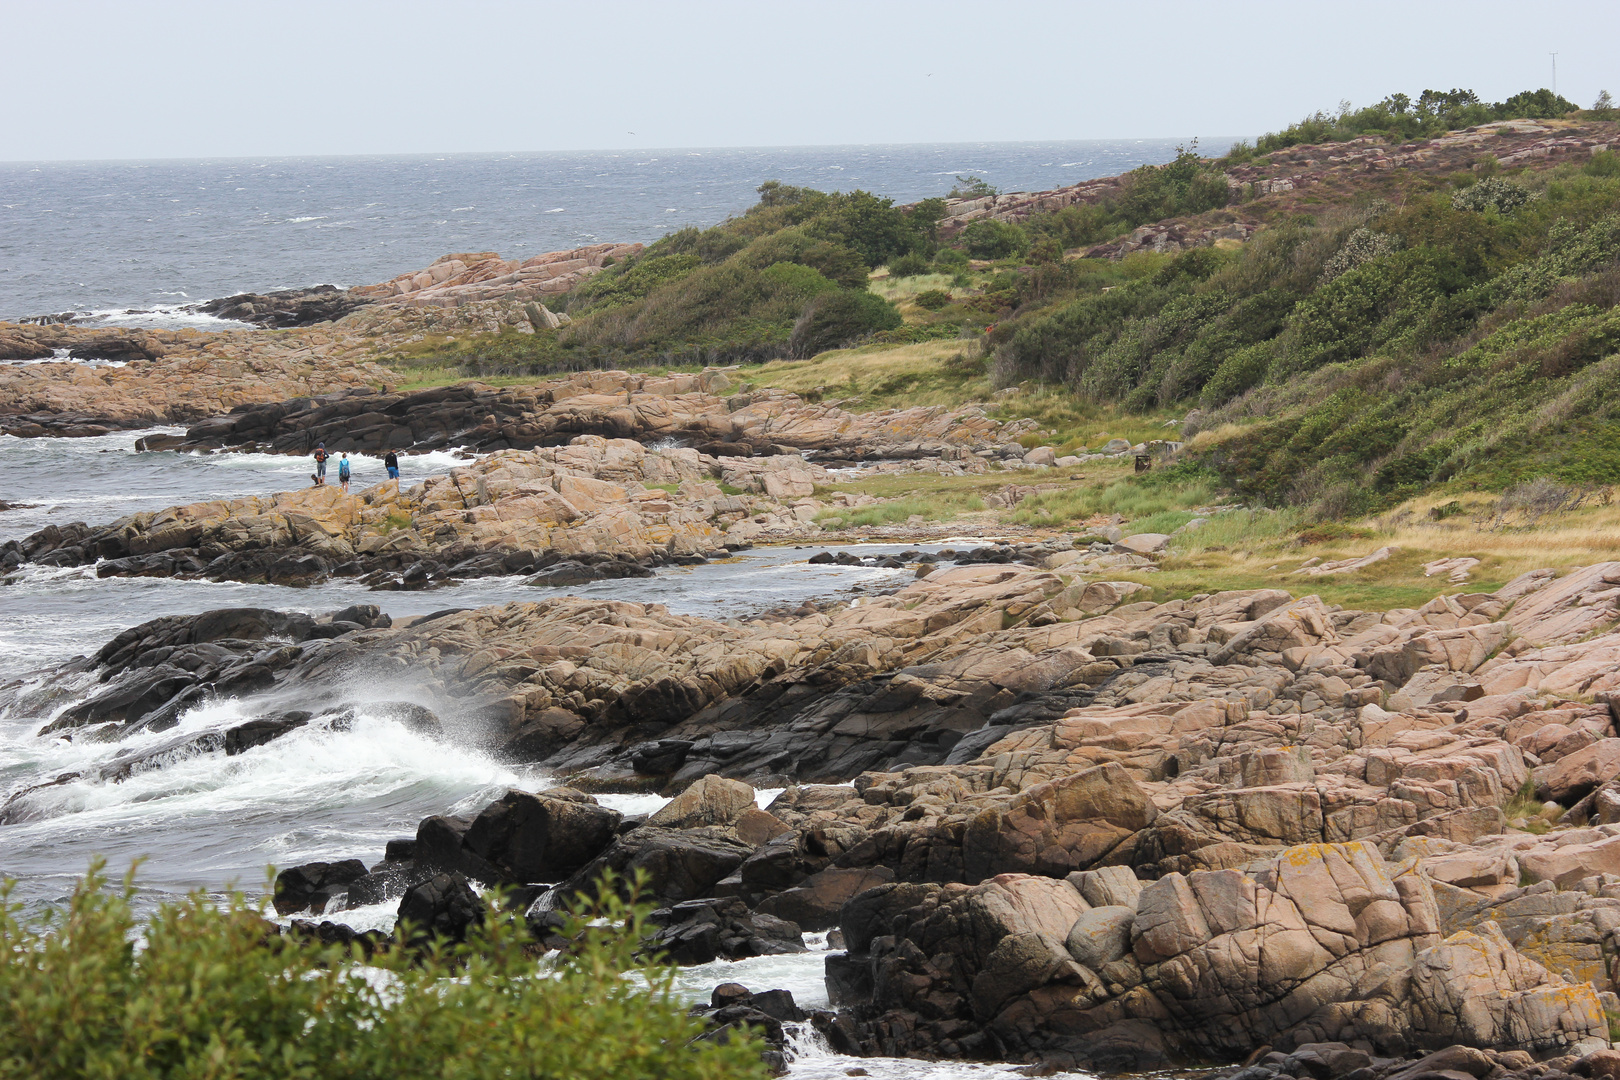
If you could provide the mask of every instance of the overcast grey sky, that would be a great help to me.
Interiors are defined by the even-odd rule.
[[[0,71],[0,160],[151,158],[1215,136],[1257,134],[1344,99],[1363,105],[1396,90],[1471,87],[1490,100],[1549,84],[1556,49],[1559,92],[1585,106],[1605,87],[1620,95],[1620,1],[1255,3],[841,0],[609,2],[207,0],[0,0],[0,25],[9,44]]]

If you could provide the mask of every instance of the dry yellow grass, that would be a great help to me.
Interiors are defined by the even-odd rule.
[[[1417,605],[1440,593],[1489,591],[1527,571],[1548,567],[1563,572],[1578,566],[1620,559],[1620,503],[1594,506],[1544,519],[1534,527],[1502,530],[1477,528],[1475,521],[1496,498],[1489,492],[1458,496],[1437,495],[1412,500],[1389,513],[1355,523],[1351,535],[1318,543],[1303,542],[1292,511],[1242,511],[1218,516],[1202,529],[1176,537],[1158,573],[1126,578],[1151,584],[1171,595],[1236,588],[1279,587],[1299,595],[1316,593],[1330,602],[1375,609]],[[1315,576],[1298,572],[1313,557],[1325,562],[1363,557],[1386,545],[1395,549],[1390,557],[1353,572]],[[1444,573],[1426,577],[1423,565],[1454,556],[1480,559],[1466,583],[1453,585]],[[1466,512],[1436,522],[1428,516],[1429,509],[1455,501],[1462,503]]]
[[[859,407],[871,408],[922,405],[959,405],[970,401],[988,401],[992,390],[988,376],[971,365],[950,363],[956,358],[977,353],[977,343],[961,340],[941,340],[901,346],[872,346],[827,352],[803,361],[775,361],[741,370],[739,377],[758,386],[780,388],[804,395],[861,399]]]

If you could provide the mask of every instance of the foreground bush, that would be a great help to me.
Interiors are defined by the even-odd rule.
[[[671,994],[672,970],[635,959],[643,913],[604,894],[592,927],[575,920],[581,946],[574,955],[544,970],[520,918],[491,918],[461,946],[416,954],[387,949],[364,962],[339,948],[286,942],[237,895],[221,907],[200,894],[162,905],[136,933],[130,880],[112,891],[94,866],[65,910],[30,919],[0,890],[0,1078],[153,1078],[434,1078],[470,1080],[499,1077],[705,1080],[766,1075],[753,1039],[690,1044],[702,1029]]]

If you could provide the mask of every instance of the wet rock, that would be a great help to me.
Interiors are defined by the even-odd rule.
[[[689,900],[651,913],[650,921],[660,928],[647,945],[648,951],[664,953],[672,963],[687,965],[710,963],[717,959],[736,960],[759,956],[805,953],[801,929],[797,924],[768,914],[751,912],[740,899]]]
[[[650,568],[626,561],[615,560],[588,565],[572,561],[561,562],[525,580],[524,585],[550,587],[573,587],[600,580],[653,577],[654,573]]]
[[[464,941],[470,928],[483,922],[485,911],[484,904],[461,873],[440,873],[406,890],[399,905],[395,935],[414,944],[424,944],[436,937],[455,942]]]
[[[434,876],[434,870],[416,866],[411,861],[395,862],[386,860],[371,868],[369,873],[348,883],[346,907],[351,908],[381,904],[400,899],[408,890]]]
[[[164,768],[177,762],[205,754],[215,753],[224,748],[224,738],[219,732],[205,732],[194,735],[181,735],[160,741],[156,744],[137,749],[125,748],[110,761],[93,768],[88,774],[104,782],[119,783],[137,774]]]
[[[357,931],[348,924],[324,920],[317,924],[311,920],[294,919],[287,929],[287,937],[292,940],[321,945],[336,945],[346,947],[358,947],[364,956],[369,956],[393,942],[392,936],[378,930]]]
[[[505,739],[501,745],[501,753],[510,760],[518,762],[542,761],[553,755],[584,730],[586,722],[580,715],[570,710],[556,706],[550,706],[527,718],[518,729]]]
[[[735,871],[756,848],[725,828],[671,829],[645,825],[617,838],[603,854],[590,862],[559,887],[562,898],[591,893],[604,870],[610,870],[626,881],[639,872],[646,873],[646,896],[663,903],[672,904],[708,896],[717,883]]]
[[[224,735],[224,748],[227,756],[234,756],[254,747],[263,745],[308,724],[312,715],[306,711],[291,711],[275,717],[255,719],[228,729]]]
[[[758,911],[795,922],[808,932],[829,930],[836,926],[844,904],[855,895],[894,880],[894,872],[886,866],[865,868],[849,868],[829,867],[810,875],[796,885],[767,897],[758,904]]]
[[[462,839],[464,849],[498,870],[504,880],[516,883],[558,882],[600,855],[616,839],[622,816],[619,812],[599,806],[592,797],[565,788],[532,794],[513,790],[483,809],[472,821]]]
[[[443,723],[434,711],[413,702],[401,701],[383,701],[349,705],[322,715],[321,720],[334,730],[344,731],[351,730],[362,718],[397,723],[417,733],[438,737],[444,733]]]
[[[365,876],[367,872],[365,865],[357,858],[337,862],[312,862],[280,871],[275,880],[272,902],[277,913],[284,916],[307,910],[320,914],[333,899],[346,893],[350,883]]]
[[[251,323],[262,327],[282,329],[335,321],[373,301],[332,285],[322,285],[309,288],[282,290],[266,294],[240,294],[208,301],[197,306],[198,311],[224,319]]]

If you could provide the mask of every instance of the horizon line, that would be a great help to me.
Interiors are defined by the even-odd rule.
[[[614,147],[548,150],[491,150],[380,152],[338,154],[326,153],[242,154],[202,155],[188,157],[28,158],[0,158],[0,166],[82,165],[136,165],[281,160],[358,160],[384,158],[516,157],[550,155],[613,155],[670,153],[811,150],[936,146],[943,147],[1076,144],[1081,143],[1154,143],[1180,141],[1189,143],[1202,140],[1204,136],[1135,136],[1118,138],[1022,139],[992,140],[824,143],[712,146]],[[1215,135],[1208,138],[1217,141],[1228,139],[1253,139],[1253,135]]]

